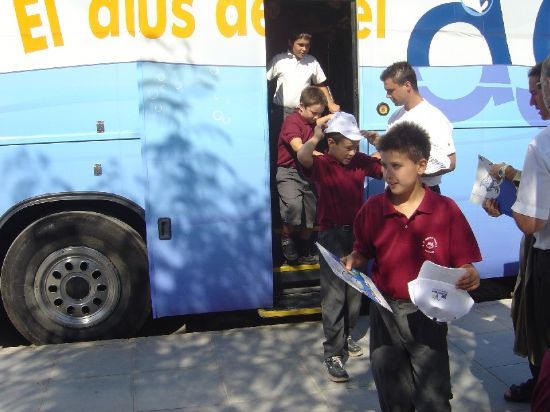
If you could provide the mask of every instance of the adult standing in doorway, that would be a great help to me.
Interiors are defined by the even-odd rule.
[[[408,62],[403,61],[392,64],[383,71],[380,77],[388,96],[396,106],[401,106],[399,110],[391,116],[388,122],[388,130],[399,123],[408,122],[417,124],[427,132],[430,140],[431,148],[426,170],[422,178],[423,183],[437,193],[440,193],[441,176],[454,170],[456,165],[456,157],[454,143],[452,135],[453,128],[451,123],[441,111],[423,98],[418,89],[416,72]],[[370,143],[376,146],[381,136],[374,132],[364,132]]]

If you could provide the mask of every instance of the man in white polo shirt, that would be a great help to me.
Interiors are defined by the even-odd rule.
[[[403,61],[394,63],[385,69],[380,76],[380,80],[383,81],[387,96],[396,105],[402,107],[389,118],[387,130],[402,122],[412,122],[423,128],[429,136],[431,147],[430,155],[425,173],[422,178],[422,182],[436,192],[440,193],[441,176],[454,170],[456,165],[456,158],[454,142],[452,136],[453,126],[442,112],[423,98],[418,90],[416,73],[408,62]],[[376,146],[379,136],[374,132],[364,132],[370,143]]]

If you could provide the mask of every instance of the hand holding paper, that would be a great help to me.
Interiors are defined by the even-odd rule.
[[[348,270],[344,266],[338,259],[338,258],[317,242],[316,244],[321,254],[335,275],[339,277],[351,286],[371,299],[378,303],[391,312],[392,310],[376,286],[369,277],[354,269]]]
[[[513,183],[506,179],[499,179],[491,176],[490,171],[493,163],[483,156],[478,155],[478,166],[475,179],[470,198],[470,201],[477,204],[482,204],[487,199],[496,199],[500,212],[512,217],[512,210],[511,208],[515,201],[517,192],[516,188]],[[498,213],[487,213],[492,216],[498,216]]]

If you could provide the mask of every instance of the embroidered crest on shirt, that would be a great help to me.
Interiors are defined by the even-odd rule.
[[[437,241],[433,236],[429,236],[424,239],[422,243],[422,247],[426,253],[434,254],[437,247]]]

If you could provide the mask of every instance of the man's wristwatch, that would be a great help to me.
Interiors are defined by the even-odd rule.
[[[508,166],[506,163],[502,163],[504,164],[499,168],[497,175],[498,174],[499,179],[503,179],[505,177],[505,173],[506,169]]]

